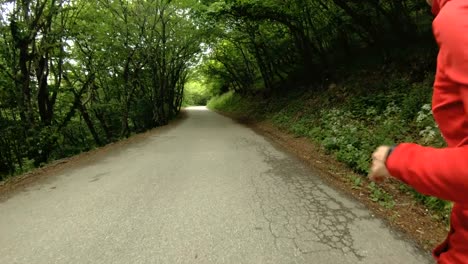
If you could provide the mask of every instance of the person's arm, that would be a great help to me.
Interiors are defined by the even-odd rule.
[[[387,159],[383,158],[385,163],[377,161],[382,159],[383,153],[378,153],[379,159],[375,159],[371,173],[371,179],[378,180],[389,174],[413,187],[419,192],[459,203],[468,204],[468,146],[463,146],[468,144],[468,57],[467,49],[468,45],[468,3],[464,1],[434,1],[437,17],[433,24],[434,34],[441,50],[438,55],[437,72],[433,105],[434,115],[438,121],[441,131],[444,135],[450,148],[438,149],[406,143],[396,147]]]
[[[416,144],[405,143],[397,146],[386,160],[386,166],[390,175],[404,182],[424,194],[459,203],[468,204],[468,147],[450,148],[438,149],[427,147],[423,147]]]

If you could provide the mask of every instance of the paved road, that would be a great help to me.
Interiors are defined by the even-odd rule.
[[[293,263],[431,263],[427,255],[415,249],[414,245],[386,227],[380,220],[374,219],[362,205],[342,195],[326,185],[299,161],[273,146],[266,140],[245,127],[203,108],[190,108],[188,117],[182,124],[163,133],[156,133],[144,141],[110,154],[84,167],[66,171],[48,181],[31,187],[0,204],[0,264],[19,263],[80,263]]]

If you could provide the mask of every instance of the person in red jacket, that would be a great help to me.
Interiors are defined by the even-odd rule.
[[[369,179],[380,182],[389,177],[394,177],[415,188],[418,192],[454,202],[451,217],[451,228],[446,240],[433,251],[433,255],[439,264],[468,264],[468,0],[428,0],[436,17],[433,23],[433,29],[436,40],[439,46],[439,54],[437,60],[437,70],[434,86],[432,108],[434,117],[448,146],[447,148],[439,149],[408,143],[401,144],[395,147],[383,146],[379,147],[372,156],[373,160]]]

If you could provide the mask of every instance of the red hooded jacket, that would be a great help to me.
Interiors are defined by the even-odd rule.
[[[439,264],[468,264],[468,0],[433,0],[433,11],[436,17],[433,23],[433,31],[440,49],[438,56],[436,78],[434,85],[433,104],[432,108],[435,119],[449,147],[442,149],[430,148],[408,143],[397,146],[394,151],[388,158],[386,164],[390,174],[406,183],[422,193],[455,202],[451,216],[451,229],[445,242],[432,252]]]

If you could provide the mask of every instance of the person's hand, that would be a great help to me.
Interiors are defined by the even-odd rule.
[[[382,183],[386,178],[391,177],[391,176],[388,171],[385,164],[388,152],[389,152],[390,148],[389,146],[381,146],[376,149],[376,150],[372,155],[372,164],[369,175],[369,179],[374,182],[378,183]]]

